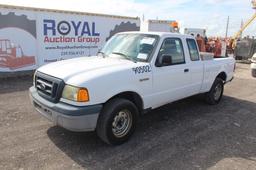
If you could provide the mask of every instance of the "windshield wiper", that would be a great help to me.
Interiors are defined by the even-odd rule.
[[[118,52],[112,52],[112,54],[114,54],[122,56],[126,59],[133,61],[134,63],[138,62],[133,58],[129,57],[125,54]]]

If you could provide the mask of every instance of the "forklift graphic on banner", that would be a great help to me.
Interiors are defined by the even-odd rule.
[[[12,70],[14,69],[21,68],[27,66],[34,65],[35,63],[35,56],[26,56],[23,51],[21,46],[20,45],[16,46],[8,39],[0,39],[0,67],[6,67]]]
[[[15,71],[30,70],[35,68],[37,63],[36,45],[36,23],[35,16],[28,12],[20,13],[15,10],[9,11],[2,10],[0,13],[0,67],[0,71]]]

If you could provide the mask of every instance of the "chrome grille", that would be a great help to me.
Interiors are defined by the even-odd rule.
[[[35,86],[38,92],[38,94],[46,99],[51,101],[54,102],[58,102],[59,98],[60,99],[62,91],[64,86],[64,82],[60,79],[44,74],[40,72],[37,72],[35,76]]]
[[[46,94],[47,95],[52,96],[53,84],[52,82],[46,80],[39,77],[38,77],[36,81],[36,85],[37,89],[38,90]]]

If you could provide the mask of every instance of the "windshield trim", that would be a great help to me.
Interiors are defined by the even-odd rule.
[[[125,58],[126,59],[131,61],[135,63],[137,62],[137,60],[132,58],[133,57],[130,57],[123,53],[119,52],[112,52],[111,54],[119,55]]]

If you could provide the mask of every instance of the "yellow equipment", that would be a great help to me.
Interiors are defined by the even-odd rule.
[[[239,38],[244,30],[253,22],[256,17],[256,12],[242,27],[233,37],[233,39],[232,37],[233,41],[232,48],[235,49],[238,38]],[[251,2],[253,7],[251,8],[256,9],[256,0],[252,0],[252,2]]]

